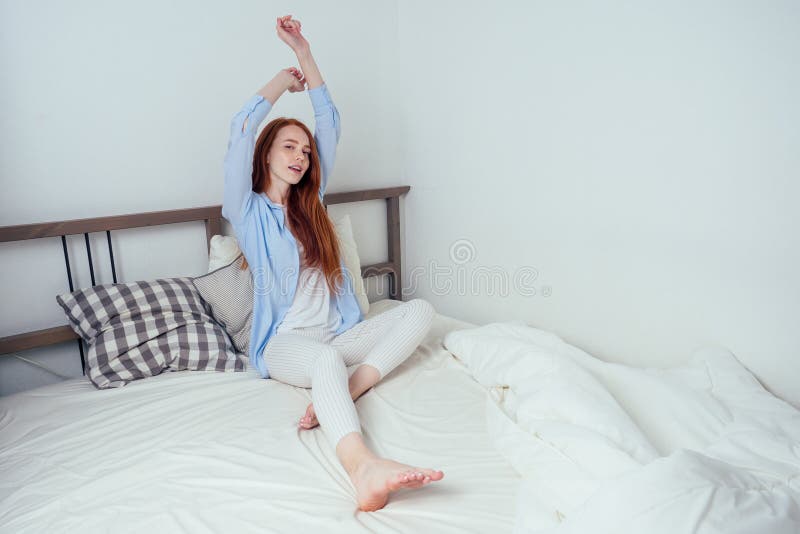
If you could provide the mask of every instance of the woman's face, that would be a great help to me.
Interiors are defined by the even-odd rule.
[[[308,137],[302,128],[294,125],[287,125],[280,129],[269,151],[268,158],[268,164],[271,180],[279,180],[292,185],[297,184],[303,177],[310,165],[310,145]]]

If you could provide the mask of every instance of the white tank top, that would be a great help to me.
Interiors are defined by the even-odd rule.
[[[300,268],[298,276],[298,284],[292,304],[278,327],[278,331],[302,328],[323,328],[331,332],[335,332],[341,324],[342,318],[336,307],[335,299],[331,298],[331,294],[324,275],[321,269],[316,267],[309,267],[306,263],[304,247],[298,239],[297,243],[300,260]]]

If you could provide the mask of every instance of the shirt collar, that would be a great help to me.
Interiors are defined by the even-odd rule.
[[[286,205],[279,204],[274,202],[263,192],[262,191],[259,195],[261,196],[272,209],[278,210],[282,210],[285,206]]]

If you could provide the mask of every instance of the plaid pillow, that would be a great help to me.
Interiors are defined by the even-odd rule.
[[[246,357],[237,353],[226,333],[214,320],[190,278],[170,278],[124,284],[105,284],[57,296],[56,300],[65,311],[72,329],[86,341],[89,347],[86,362],[89,379],[99,389],[121,387],[133,380],[160,374],[164,369],[184,370],[244,371],[246,367]]]

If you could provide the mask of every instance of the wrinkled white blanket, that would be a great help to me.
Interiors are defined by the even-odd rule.
[[[487,423],[496,445],[523,477],[518,493],[515,532],[676,534],[685,533],[800,533],[800,412],[768,392],[726,349],[699,350],[688,364],[668,370],[644,369],[604,362],[568,344],[555,335],[515,321],[451,332],[443,339],[447,349],[466,364],[478,382],[491,389],[487,402]],[[542,524],[541,515],[527,512],[543,505],[552,511],[552,524]]]

